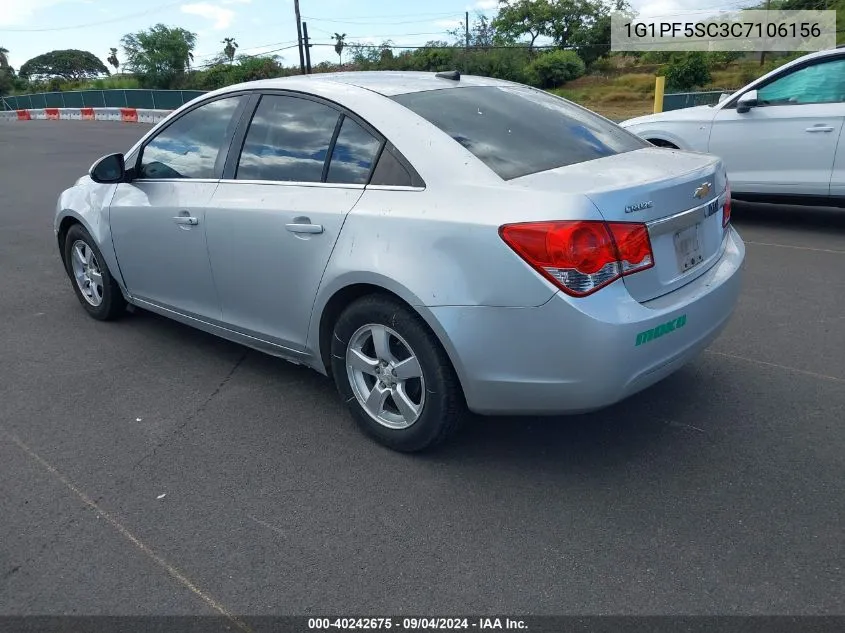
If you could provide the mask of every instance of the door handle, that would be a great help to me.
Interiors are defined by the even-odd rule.
[[[196,217],[186,216],[177,216],[173,218],[174,222],[179,225],[187,225],[191,226],[198,225],[198,220]]]
[[[820,125],[809,127],[804,131],[812,133],[819,132],[831,132],[835,129],[830,126]]]
[[[324,230],[322,225],[307,223],[294,222],[286,224],[286,228],[289,232],[304,234],[321,234]]]

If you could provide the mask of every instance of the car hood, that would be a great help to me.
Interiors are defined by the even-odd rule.
[[[633,118],[618,124],[624,128],[636,125],[675,121],[710,121],[715,115],[716,109],[712,106],[705,105],[686,108]]]

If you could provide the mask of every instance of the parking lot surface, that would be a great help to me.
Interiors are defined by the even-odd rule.
[[[382,448],[363,437],[342,409],[331,382],[319,375],[142,311],[113,323],[95,322],[80,307],[60,263],[52,227],[56,197],[104,153],[127,150],[146,127],[114,123],[34,122],[0,124],[0,610],[0,614],[456,614],[845,614],[843,570],[845,479],[845,211],[735,204],[734,222],[748,246],[743,296],[730,326],[700,359],[651,389],[603,412],[567,418],[477,418],[449,445],[429,455],[405,456]]]

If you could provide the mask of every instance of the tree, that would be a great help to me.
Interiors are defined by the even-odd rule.
[[[341,34],[335,33],[333,37],[336,42],[334,48],[339,57],[339,64],[342,65],[342,52],[345,46],[345,40],[346,34]]]
[[[119,69],[120,63],[118,59],[117,54],[118,48],[110,48],[110,54],[107,59],[108,63],[115,68],[115,72]]]
[[[143,75],[146,83],[149,87],[168,88],[175,87],[183,78],[193,59],[193,53],[196,43],[196,34],[180,28],[158,24],[145,31],[125,35],[121,41],[126,57],[125,67],[132,72]]]
[[[519,0],[512,2],[505,0],[500,0],[501,7],[497,15],[492,22],[492,28],[507,38],[513,41],[527,35],[529,39],[529,51],[532,52],[536,39],[541,36],[549,33],[552,15],[551,6],[548,0]]]
[[[469,41],[466,40],[466,26],[463,21],[454,29],[447,31],[456,41],[457,45],[464,46],[466,43],[470,47],[474,48],[487,49],[491,47],[501,39],[498,32],[494,26],[492,21],[488,19],[486,15],[478,13],[469,30]]]
[[[582,25],[572,33],[569,40],[581,59],[589,66],[595,61],[610,52],[611,30],[611,13],[616,12],[623,14],[632,20],[636,15],[627,0],[615,0],[608,3],[598,3],[593,7],[594,11],[592,15],[588,17],[588,22]]]
[[[9,50],[1,46],[0,47],[0,68],[9,68],[8,57]]]
[[[6,65],[7,66],[0,66],[0,96],[10,94],[15,89],[15,75],[14,71],[10,66]]]
[[[230,65],[234,60],[234,56],[238,47],[238,45],[234,38],[224,38],[223,42],[225,46],[223,51],[225,56],[228,58]]]
[[[584,33],[593,27],[605,9],[605,5],[599,0],[550,0],[550,10],[549,29],[545,34],[552,38],[554,44],[560,48],[571,48]]]
[[[20,67],[19,74],[24,78],[46,79],[58,77],[71,81],[111,74],[100,59],[90,52],[72,49],[51,51],[29,60]]]
[[[371,70],[375,69],[384,70],[391,66],[394,59],[394,56],[391,48],[394,43],[390,40],[384,40],[380,46],[374,46],[358,44],[351,44],[346,47],[349,48],[348,59],[358,70]]]
[[[673,58],[666,69],[666,83],[669,88],[680,91],[684,91],[707,84],[711,79],[704,52],[688,52]]]

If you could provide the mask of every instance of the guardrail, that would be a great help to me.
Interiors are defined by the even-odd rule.
[[[159,110],[174,110],[197,97],[203,95],[205,91],[181,90],[169,90],[117,89],[115,90],[88,90],[40,93],[14,96],[7,96],[0,98],[0,110],[10,111],[25,110],[36,110],[50,108],[129,108]]]

